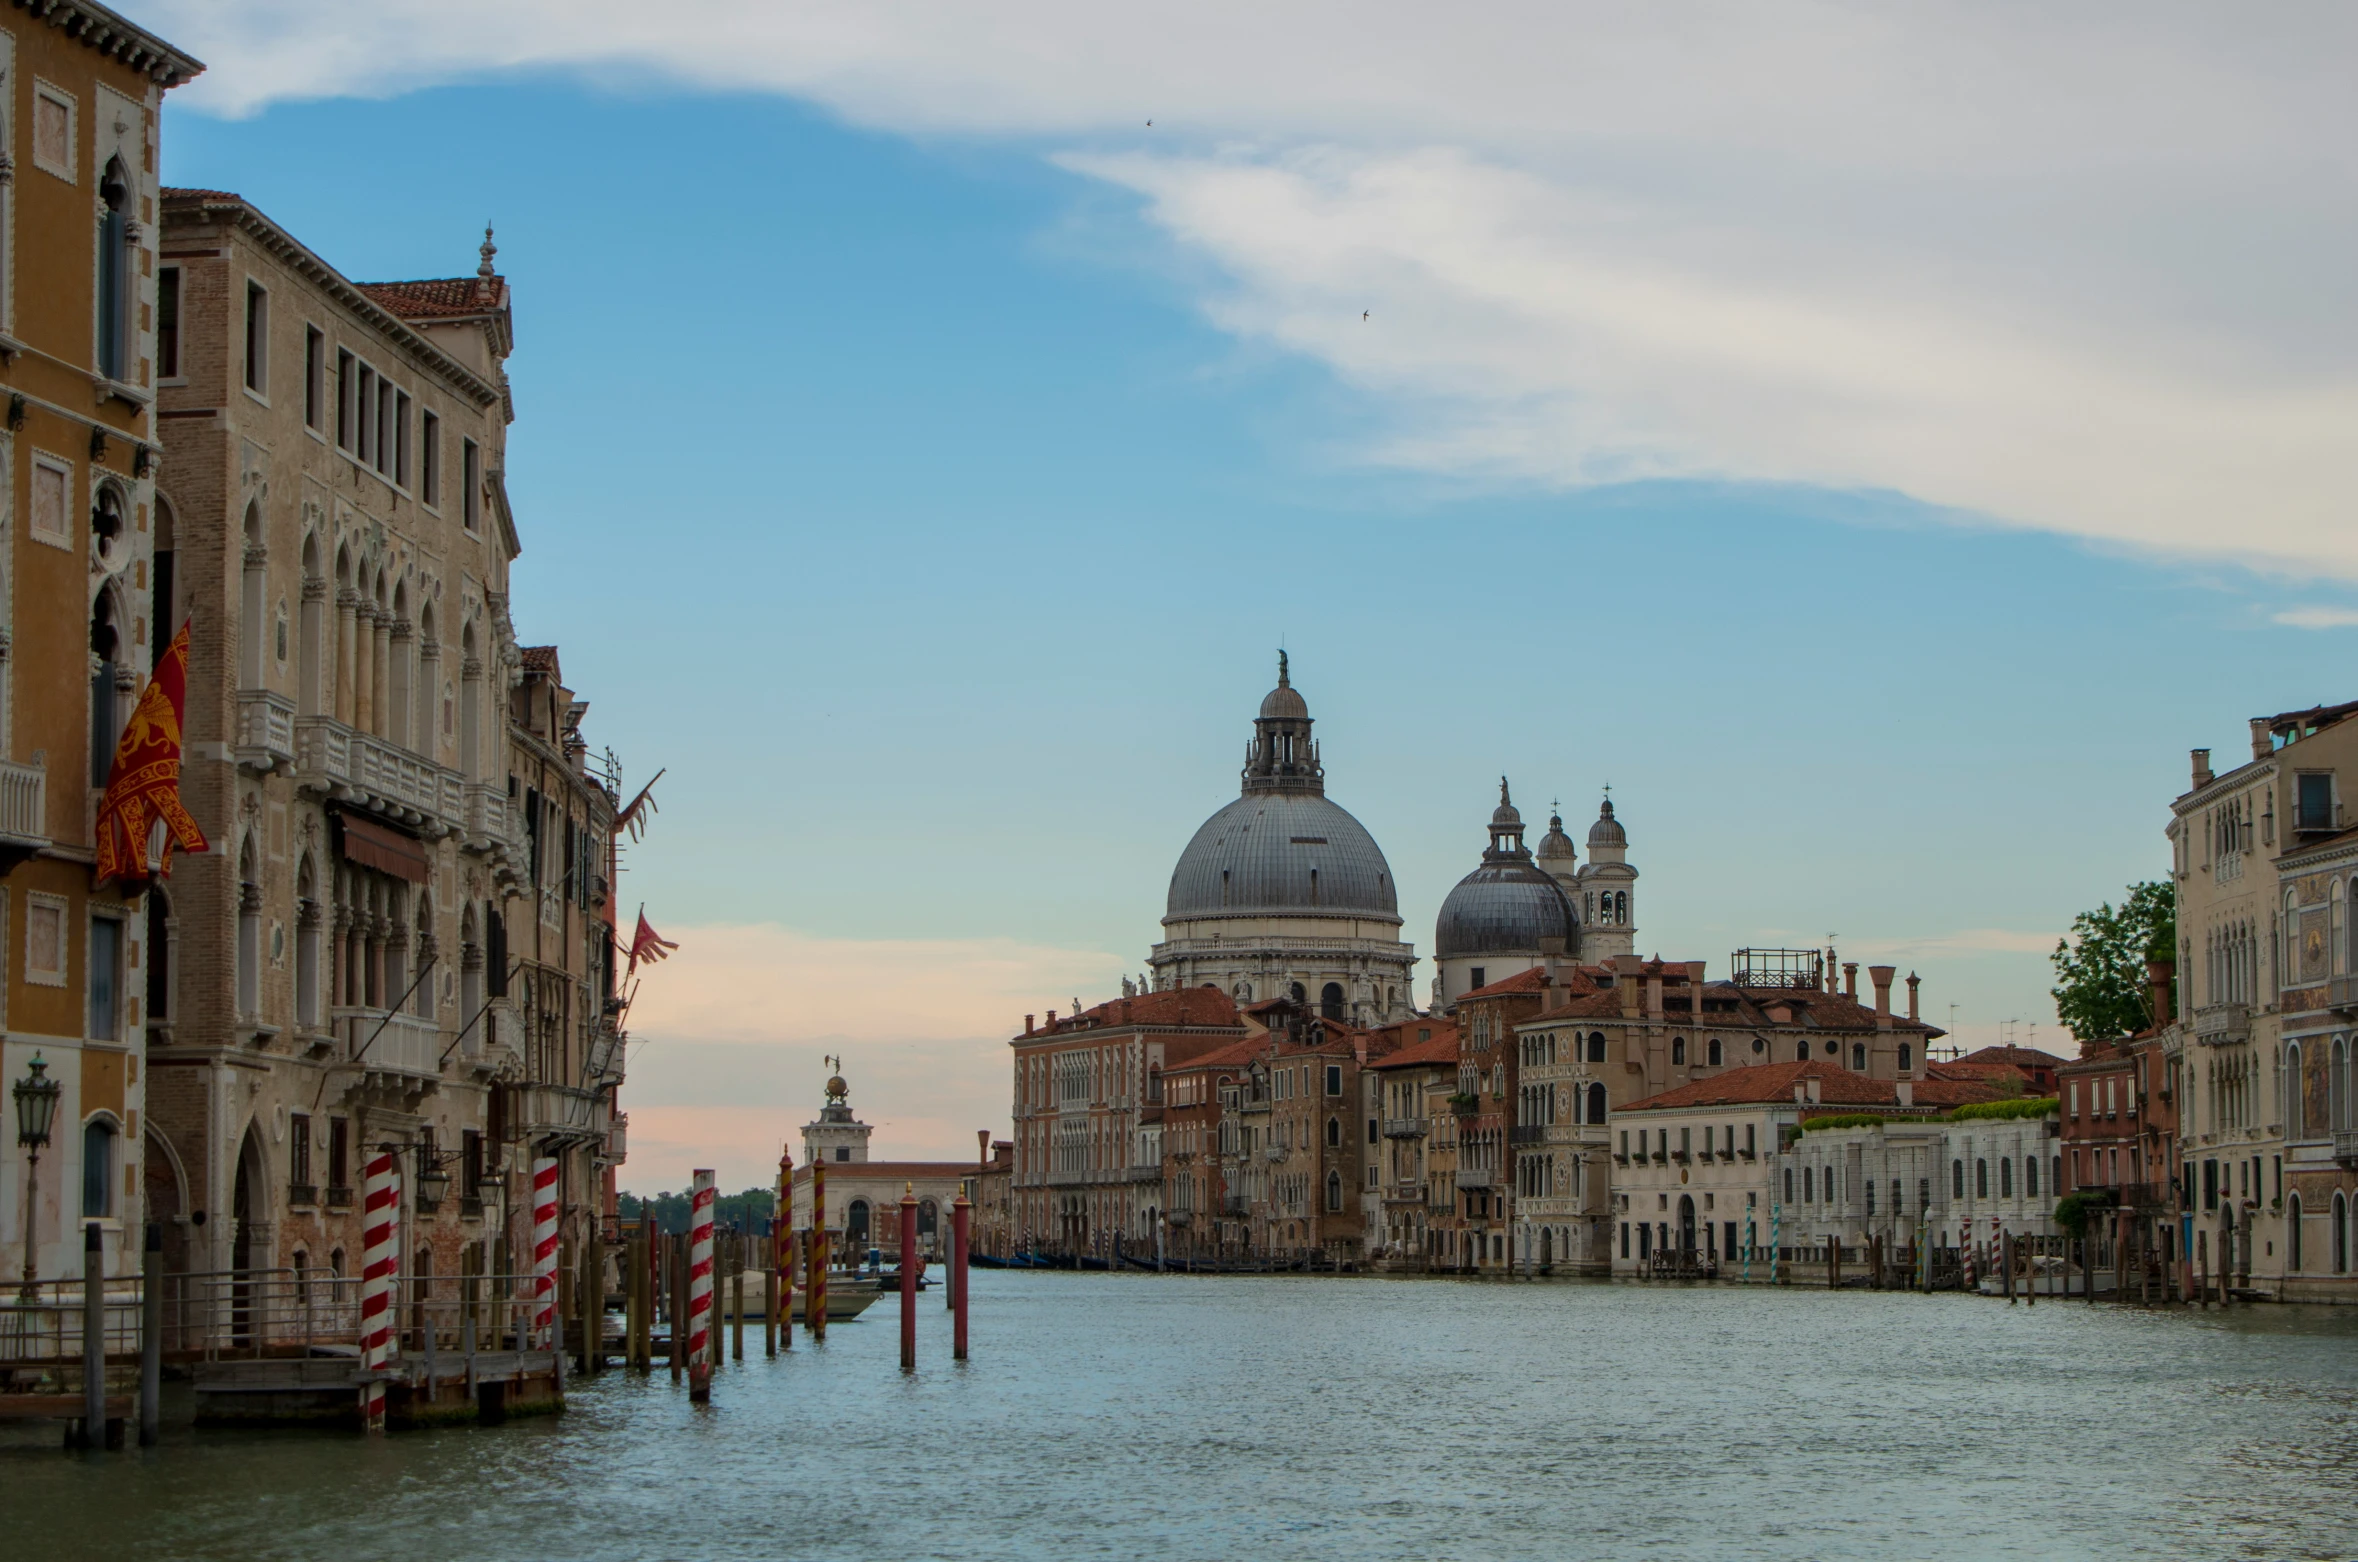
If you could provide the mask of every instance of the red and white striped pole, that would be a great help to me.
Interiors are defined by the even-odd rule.
[[[384,1370],[391,1364],[394,1314],[393,1293],[398,1264],[399,1181],[396,1154],[386,1149],[369,1158],[364,1167],[363,1260],[360,1311],[360,1342],[362,1367],[370,1374],[361,1391],[361,1409],[364,1431],[378,1434],[385,1430]]]
[[[535,1349],[556,1349],[557,1269],[559,1246],[559,1161],[545,1155],[534,1160],[532,1174],[533,1306],[531,1328]]]
[[[691,1401],[706,1402],[710,1396],[711,1371],[710,1332],[713,1280],[715,1174],[711,1169],[698,1169],[693,1172],[689,1237],[688,1358]]]

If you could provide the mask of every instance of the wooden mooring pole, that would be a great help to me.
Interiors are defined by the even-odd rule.
[[[715,1196],[713,1171],[697,1168],[692,1176],[688,1266],[688,1291],[686,1312],[688,1365],[691,1401],[700,1403],[710,1398],[714,1246],[713,1209]]]
[[[160,1427],[160,1394],[163,1317],[163,1228],[159,1222],[146,1223],[143,1252],[141,1363],[138,1442],[143,1448],[156,1445]]]
[[[913,1183],[904,1183],[904,1197],[900,1202],[899,1225],[901,1369],[905,1374],[916,1371],[917,1320],[917,1283],[922,1268],[916,1245],[918,1202],[913,1192]]]
[[[824,1343],[827,1331],[828,1243],[825,1197],[825,1160],[815,1158],[812,1164],[812,1207],[806,1290],[806,1326],[814,1343]]]
[[[970,1227],[971,1205],[962,1189],[952,1207],[952,1251],[948,1277],[953,1307],[953,1359],[962,1363],[968,1356]]]

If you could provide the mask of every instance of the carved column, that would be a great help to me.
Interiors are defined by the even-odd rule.
[[[373,617],[373,628],[371,679],[373,721],[368,728],[380,736],[390,736],[390,674],[393,620],[389,610],[380,609]]]

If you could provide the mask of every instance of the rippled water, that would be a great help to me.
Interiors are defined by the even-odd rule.
[[[973,1363],[953,1368],[939,1291],[924,1296],[922,1371],[898,1374],[896,1306],[884,1301],[818,1348],[726,1367],[709,1410],[692,1409],[665,1373],[580,1384],[562,1420],[390,1437],[177,1432],[151,1453],[75,1459],[21,1440],[0,1453],[0,1525],[14,1555],[62,1558],[947,1558],[2070,1557],[2343,1557],[2358,1555],[2358,1315],[2274,1307],[2203,1315],[2048,1302],[2033,1309],[1959,1296],[1376,1279],[977,1274]]]

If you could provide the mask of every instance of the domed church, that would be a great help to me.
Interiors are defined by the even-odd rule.
[[[1181,855],[1170,880],[1162,940],[1149,956],[1155,989],[1216,984],[1241,1004],[1288,996],[1330,1017],[1367,1027],[1411,1016],[1413,947],[1401,940],[1395,884],[1382,850],[1355,817],[1328,798],[1311,716],[1281,651],[1277,686],[1262,701],[1243,767],[1241,795],[1204,822]]]
[[[1583,867],[1559,814],[1551,814],[1548,830],[1535,853],[1524,845],[1525,826],[1502,776],[1499,803],[1489,820],[1489,844],[1478,866],[1451,890],[1437,915],[1433,1001],[1436,1012],[1452,1008],[1465,993],[1542,964],[1550,952],[1591,965],[1635,950],[1630,895],[1638,872],[1626,862],[1627,839],[1607,797],[1588,837],[1592,861]]]

